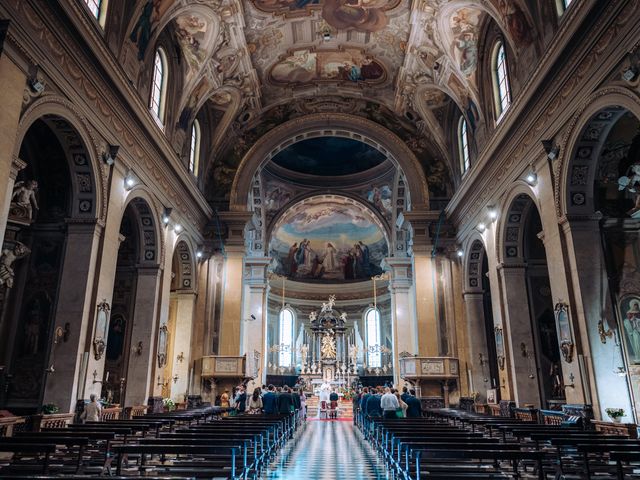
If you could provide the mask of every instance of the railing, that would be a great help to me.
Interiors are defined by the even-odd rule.
[[[0,419],[0,437],[9,437],[13,436],[14,431],[21,430],[24,426],[26,421],[26,417],[4,417]]]
[[[111,408],[106,408],[102,410],[102,420],[117,420],[121,418],[121,416],[123,409],[119,407],[109,407]]]
[[[525,421],[530,422],[538,422],[538,410],[533,408],[515,408],[514,410],[515,418]]]
[[[539,414],[541,418],[543,424],[550,425],[561,425],[564,419],[564,413],[562,412],[550,410],[539,410]]]
[[[67,426],[73,419],[75,415],[74,413],[65,413],[63,414],[35,415],[33,417],[33,431],[38,432],[46,428],[62,428]]]
[[[594,426],[596,431],[601,432],[606,435],[621,435],[628,436],[633,439],[637,439],[638,437],[637,425],[632,423],[617,423],[601,421],[591,420],[591,424]]]

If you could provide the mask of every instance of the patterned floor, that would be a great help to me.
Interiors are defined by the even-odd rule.
[[[391,475],[369,446],[362,438],[361,434],[354,426],[352,422],[340,421],[310,421],[284,449],[268,469],[263,478],[267,479],[290,480],[358,480],[362,479],[391,480]]]

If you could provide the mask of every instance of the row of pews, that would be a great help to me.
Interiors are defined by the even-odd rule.
[[[254,476],[266,466],[268,462],[294,433],[301,421],[298,415],[253,415],[223,416],[225,409],[218,407],[206,407],[198,409],[140,416],[127,420],[114,419],[105,421],[69,425],[57,428],[45,428],[38,432],[15,432],[13,436],[0,438],[0,454],[7,457],[0,461],[0,478],[9,480],[31,478],[43,479],[66,478],[74,479],[175,478],[186,479],[209,478],[235,480]]]
[[[614,479],[640,479],[640,440],[623,435],[609,435],[575,426],[545,425],[536,421],[517,418],[487,416],[454,409],[426,409],[426,417],[405,419],[358,418],[358,424],[363,434],[385,460],[389,468],[406,480],[437,479],[457,480],[510,479]]]

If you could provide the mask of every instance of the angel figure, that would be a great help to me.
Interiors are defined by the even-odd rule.
[[[346,322],[347,318],[347,314],[346,312],[342,312],[339,318],[344,322]]]
[[[26,212],[26,216],[30,222],[33,218],[33,209],[39,209],[35,194],[38,187],[37,181],[33,180],[29,180],[27,181],[20,181],[15,183],[12,194],[11,201],[12,204],[22,208]]]
[[[317,318],[317,313],[316,311],[312,311],[309,315],[309,319],[311,322],[315,322]]]
[[[17,242],[12,250],[7,248],[3,249],[0,258],[0,285],[5,285],[9,288],[12,288],[15,274],[13,267],[13,263],[17,260],[24,257],[30,253],[30,249],[20,242]]]

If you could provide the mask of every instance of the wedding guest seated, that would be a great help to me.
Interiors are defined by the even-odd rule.
[[[263,407],[263,400],[261,397],[261,389],[259,388],[255,388],[250,398],[248,403],[247,410],[249,414],[257,414],[262,413]]]

